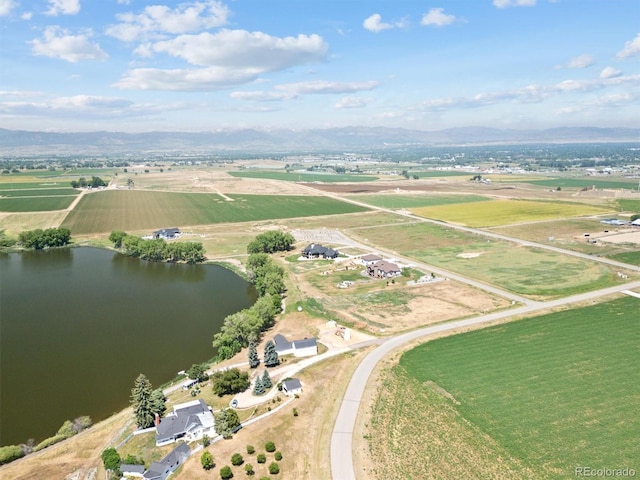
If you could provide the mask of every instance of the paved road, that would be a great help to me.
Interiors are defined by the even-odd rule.
[[[635,288],[640,288],[640,280],[626,284],[555,300],[526,305],[519,308],[446,323],[421,329],[396,336],[389,339],[365,357],[355,371],[345,393],[333,430],[330,449],[332,476],[333,480],[356,480],[353,462],[353,450],[352,439],[356,418],[367,381],[376,364],[394,350],[410,342],[425,336],[469,326],[482,324],[509,317],[519,315],[530,314],[540,310],[589,300]]]

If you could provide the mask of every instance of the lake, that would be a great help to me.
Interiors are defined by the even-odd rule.
[[[88,414],[96,422],[129,405],[131,389],[138,374],[144,373],[156,388],[174,378],[179,371],[212,358],[215,354],[211,344],[214,334],[219,331],[225,317],[253,304],[257,297],[255,290],[241,277],[219,266],[151,263],[106,250],[93,248],[68,248],[0,255],[0,445],[24,443],[29,437],[39,441],[54,434],[65,420]]]

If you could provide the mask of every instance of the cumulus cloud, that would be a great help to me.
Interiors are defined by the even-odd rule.
[[[106,30],[107,34],[120,40],[129,42],[165,34],[182,34],[200,31],[206,29],[223,26],[228,23],[229,9],[219,1],[197,1],[199,2],[183,3],[172,9],[163,5],[154,5],[146,6],[142,12],[137,14],[131,13],[119,14],[117,17],[120,23],[109,26]]]
[[[440,27],[452,24],[456,19],[455,15],[445,14],[443,8],[433,8],[428,12],[422,16],[421,25],[431,25]]]
[[[493,5],[498,8],[515,7],[528,7],[536,5],[536,0],[493,0]]]
[[[12,0],[0,0],[0,16],[5,16],[9,15],[12,9],[16,7],[17,4]]]
[[[67,15],[75,15],[79,13],[80,9],[80,5],[79,0],[49,0],[49,9],[45,13],[50,16]]]
[[[288,93],[282,92],[275,92],[253,91],[236,91],[238,92],[233,92],[229,95],[235,99],[256,102],[268,102],[288,100],[292,97]]]
[[[203,91],[226,88],[255,80],[261,71],[255,69],[245,68],[208,67],[197,69],[172,69],[140,68],[131,70],[120,80],[112,86],[123,89],[181,91]]]
[[[617,53],[616,57],[620,59],[625,59],[640,54],[640,32],[635,38],[625,43],[624,48]]]
[[[84,95],[77,95],[68,97],[58,97],[45,99],[12,101],[0,102],[0,112],[7,114],[25,114],[67,116],[106,117],[112,116],[118,117],[125,113],[136,109],[134,103],[130,100],[121,98]]]
[[[573,58],[568,61],[566,65],[567,68],[585,68],[590,66],[595,63],[595,59],[592,55],[584,54]]]
[[[260,102],[267,101],[279,101],[295,99],[303,95],[324,94],[339,94],[352,93],[371,90],[377,87],[379,83],[375,81],[361,82],[333,82],[319,80],[315,81],[300,82],[276,85],[273,91],[269,92],[256,91],[250,92],[232,92],[231,97],[236,99]]]
[[[45,56],[53,58],[59,58],[67,61],[73,63],[83,60],[105,60],[110,56],[96,43],[91,42],[92,31],[89,29],[77,35],[73,35],[67,30],[54,25],[45,29],[42,39],[35,39],[30,42],[32,46],[32,50],[35,55]]]
[[[622,75],[622,72],[612,67],[608,66],[604,68],[600,74],[600,78],[604,79],[608,79],[618,77]]]
[[[367,18],[363,22],[363,27],[367,30],[376,33],[389,29],[398,28],[404,26],[404,22],[400,22],[388,23],[382,21],[381,15],[376,13]]]
[[[362,108],[373,102],[373,98],[369,97],[360,97],[348,96],[342,98],[335,104],[335,108],[340,109]]]

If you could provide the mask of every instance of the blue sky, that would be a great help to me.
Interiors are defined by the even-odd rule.
[[[451,0],[435,2],[420,0],[238,0],[226,1],[198,0],[181,2],[153,0],[0,0],[0,128],[57,131],[208,131],[231,128],[322,128],[348,126],[382,126],[429,130],[466,126],[481,126],[522,129],[567,126],[640,127],[640,2],[633,0]]]

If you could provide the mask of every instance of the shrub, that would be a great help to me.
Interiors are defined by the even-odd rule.
[[[265,450],[270,453],[274,452],[276,449],[275,443],[271,441],[267,441],[265,445]]]
[[[254,475],[255,473],[255,472],[252,465],[250,464],[246,464],[245,467],[245,471],[247,475]]]
[[[263,464],[266,463],[266,455],[263,453],[257,455],[257,461],[259,464]]]
[[[212,454],[208,451],[204,451],[201,456],[201,464],[203,468],[204,469],[208,471],[215,467],[215,463]]]
[[[280,451],[276,451],[274,457],[276,461],[278,461],[282,460],[282,453]]]
[[[220,471],[220,475],[223,480],[227,480],[233,478],[233,473],[230,467],[228,466],[223,466]]]
[[[297,408],[293,408],[293,416],[296,417],[298,416],[298,412]]]
[[[60,442],[66,439],[66,437],[62,435],[55,435],[44,440],[34,447],[34,451],[38,451]]]
[[[238,466],[242,464],[244,461],[242,455],[239,453],[234,453],[231,458],[231,462],[234,466]]]
[[[248,454],[252,454],[255,453],[255,449],[254,446],[250,445],[247,445],[246,449]]]
[[[121,464],[121,460],[120,456],[115,448],[108,448],[102,452],[101,457],[105,469],[110,470],[117,470]]]
[[[279,473],[280,471],[278,463],[274,462],[272,462],[269,466],[269,473],[274,475]]]
[[[8,463],[24,456],[23,450],[20,446],[14,445],[10,445],[6,446],[0,447],[0,465]]]

